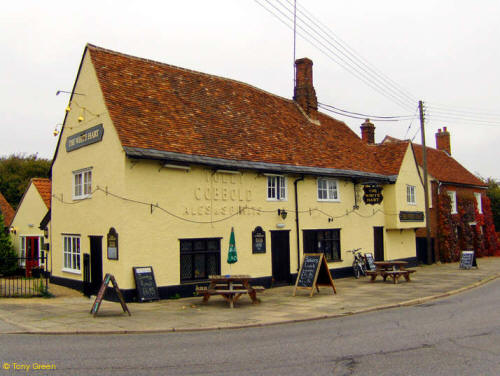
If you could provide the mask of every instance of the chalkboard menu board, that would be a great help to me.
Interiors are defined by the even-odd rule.
[[[374,263],[374,259],[372,253],[365,253],[365,258],[368,269],[369,270],[375,270],[376,268],[375,264]]]
[[[297,282],[297,286],[302,287],[313,287],[313,286],[321,259],[321,255],[310,255],[306,254],[301,268],[299,273]]]
[[[315,287],[319,293],[319,286],[331,286],[335,294],[336,291],[326,260],[323,253],[318,253],[305,254],[297,278],[293,295],[295,296],[297,289],[310,289],[311,291],[310,295],[312,297]]]
[[[135,281],[136,285],[136,289],[139,301],[141,302],[153,300],[158,300],[159,298],[158,292],[156,284],[152,267],[148,266],[149,267],[133,267]]]
[[[265,253],[266,251],[266,244],[265,233],[261,227],[259,226],[258,225],[252,233],[252,253]]]
[[[461,269],[470,269],[474,266],[477,267],[477,265],[474,251],[462,251],[461,253],[460,266]]]

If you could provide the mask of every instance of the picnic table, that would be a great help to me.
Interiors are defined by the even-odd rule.
[[[196,286],[196,294],[203,296],[203,303],[207,303],[212,295],[220,295],[229,303],[230,308],[234,308],[235,302],[242,296],[248,294],[253,304],[259,303],[260,301],[257,297],[257,293],[265,290],[263,286],[250,286],[250,279],[252,278],[248,275],[211,275],[209,278],[209,286]]]
[[[375,261],[376,270],[372,271],[367,271],[367,275],[371,276],[371,282],[374,282],[377,276],[380,275],[383,279],[385,283],[388,277],[392,278],[394,284],[396,284],[401,276],[403,276],[407,282],[410,282],[410,274],[415,272],[415,270],[406,269],[407,261]]]

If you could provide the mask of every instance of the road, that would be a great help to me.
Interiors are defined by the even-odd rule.
[[[500,375],[500,279],[478,288],[447,298],[415,306],[386,310],[340,318],[256,328],[214,331],[132,335],[67,335],[59,336],[41,335],[5,335],[0,338],[0,362],[5,369],[0,370],[0,375],[167,375],[372,375]],[[56,369],[32,370],[38,363]],[[20,366],[30,366],[30,371],[22,370]]]

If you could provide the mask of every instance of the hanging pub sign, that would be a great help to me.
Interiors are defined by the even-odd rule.
[[[69,152],[91,144],[101,141],[103,137],[104,130],[102,124],[95,126],[77,133],[66,138],[66,151]]]
[[[107,235],[107,258],[110,260],[118,260],[118,234],[114,228],[112,226],[109,231]]]
[[[258,225],[252,233],[252,253],[265,253],[266,251],[266,240],[265,231],[259,226]]]
[[[382,186],[381,186],[377,184],[365,184],[363,188],[364,192],[363,199],[364,203],[367,204],[373,205],[380,204],[383,200],[382,190]]]

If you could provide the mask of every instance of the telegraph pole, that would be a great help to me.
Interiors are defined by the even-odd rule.
[[[421,133],[423,152],[423,160],[424,178],[425,212],[426,226],[426,230],[427,258],[427,264],[432,264],[432,249],[431,234],[430,221],[429,198],[428,175],[427,158],[427,154],[425,138],[424,114],[423,107],[423,102],[419,100],[420,123],[421,129]]]

